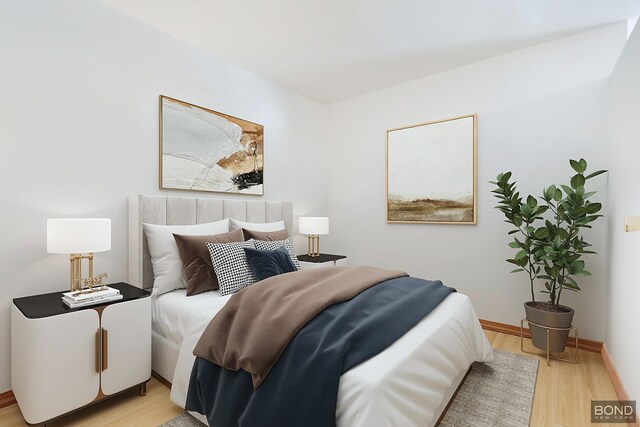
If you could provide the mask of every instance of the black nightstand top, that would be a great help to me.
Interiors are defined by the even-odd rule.
[[[63,292],[68,292],[68,290],[13,299],[13,302],[25,317],[33,319],[46,317],[88,309],[92,309],[96,307],[124,302],[149,296],[150,292],[123,282],[118,283],[108,284],[108,286],[119,290],[123,296],[122,299],[101,304],[97,304],[89,306],[71,309],[61,301]]]
[[[316,263],[333,262],[343,259],[348,258],[344,255],[322,254],[322,253],[317,256],[313,257],[308,255],[298,255],[297,257],[299,261]]]

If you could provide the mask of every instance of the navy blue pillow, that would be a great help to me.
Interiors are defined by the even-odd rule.
[[[275,250],[260,250],[249,248],[244,248],[250,268],[258,281],[266,279],[270,277],[285,273],[297,271],[290,258],[289,253],[285,247],[280,247]]]

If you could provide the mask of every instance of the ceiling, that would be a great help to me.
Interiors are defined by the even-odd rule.
[[[331,103],[561,37],[640,15],[640,0],[319,0],[99,0],[105,4],[167,33],[183,41],[321,103]]]

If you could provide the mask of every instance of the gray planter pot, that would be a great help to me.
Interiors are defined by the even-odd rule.
[[[556,328],[567,328],[571,326],[574,314],[574,310],[569,307],[560,305],[568,311],[566,312],[551,312],[538,309],[532,306],[533,302],[527,302],[524,304],[527,320],[540,325]],[[560,353],[564,352],[568,336],[570,331],[562,331],[550,330],[550,343],[549,345],[551,353]],[[531,332],[532,342],[535,347],[546,352],[547,348],[547,330],[543,328],[530,324],[529,327]]]

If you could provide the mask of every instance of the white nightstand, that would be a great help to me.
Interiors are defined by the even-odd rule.
[[[60,292],[14,299],[11,309],[11,379],[13,392],[27,423],[34,424],[43,423],[132,387],[138,387],[141,395],[146,394],[146,383],[151,377],[151,309],[149,292],[124,283],[109,284],[123,293],[123,300],[77,309],[69,309],[62,301]]]
[[[321,267],[336,266],[340,263],[346,263],[346,256],[342,255],[324,254],[320,254],[314,257],[307,255],[298,255],[297,257],[302,269],[316,268]]]

